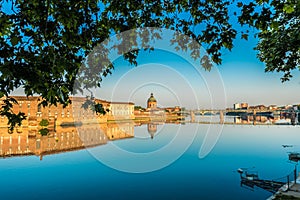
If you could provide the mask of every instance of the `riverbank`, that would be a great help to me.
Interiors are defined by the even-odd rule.
[[[279,189],[278,192],[277,192],[269,198],[266,200],[300,200],[300,177],[299,175],[295,183],[290,183],[290,186],[288,190],[288,185],[286,184]]]

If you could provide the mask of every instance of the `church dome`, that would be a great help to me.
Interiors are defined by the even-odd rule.
[[[153,95],[153,93],[151,93],[151,95],[148,100],[148,102],[157,102]]]

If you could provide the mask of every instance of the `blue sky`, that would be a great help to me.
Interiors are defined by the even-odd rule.
[[[248,41],[240,39],[240,34],[234,41],[234,47],[231,52],[227,50],[222,51],[222,57],[223,61],[221,65],[215,65],[210,72],[206,71],[196,63],[192,61],[188,54],[184,52],[174,52],[165,39],[159,44],[155,44],[158,48],[153,52],[147,52],[141,53],[138,59],[139,66],[135,67],[130,66],[121,58],[117,59],[113,75],[104,79],[102,88],[96,92],[102,98],[111,100],[126,101],[130,101],[142,106],[146,106],[146,101],[152,91],[161,106],[171,106],[178,105],[190,108],[219,108],[232,107],[234,103],[247,102],[251,105],[256,105],[260,104],[269,105],[274,104],[279,105],[300,104],[300,93],[298,93],[300,82],[300,74],[298,70],[292,71],[293,77],[290,81],[282,83],[280,79],[284,73],[273,72],[265,73],[264,71],[265,67],[264,63],[260,62],[256,56],[257,52],[253,48],[257,45],[258,39],[254,37],[255,30],[250,29]],[[239,25],[233,12],[240,13],[234,4],[230,6],[231,17],[230,20],[236,30],[247,30]],[[179,77],[164,74],[166,71],[166,66],[178,72],[184,79],[172,84]],[[157,84],[150,87],[149,80],[151,76],[153,82],[160,83],[161,79],[170,81],[164,86],[170,86],[168,91]],[[148,83],[147,87],[140,87],[137,92],[134,87],[128,87],[134,84],[144,85]],[[161,64],[165,65],[160,73],[157,66],[155,70],[155,64]],[[145,64],[151,65],[152,62],[152,70],[146,69]],[[126,80],[118,81],[126,73]],[[131,93],[135,95],[129,95],[125,92]],[[250,2],[250,0],[246,0],[243,2]],[[137,82],[141,79],[145,81]],[[114,87],[118,89],[112,91]],[[118,90],[123,91],[118,94]],[[169,34],[166,38],[170,37]],[[123,88],[119,86],[121,84]],[[177,94],[171,94],[172,92]]]
[[[188,54],[183,52],[169,51],[173,47],[168,47],[162,50],[158,48],[152,52],[141,52],[138,58],[138,67],[131,66],[120,57],[114,61],[115,65],[115,69],[112,75],[105,78],[102,83],[102,87],[96,91],[96,95],[101,98],[113,101],[131,101],[138,105],[146,106],[146,101],[152,91],[158,101],[160,107],[180,105],[189,108],[217,108],[232,107],[232,104],[238,102],[247,102],[252,105],[263,104],[268,105],[272,104],[281,105],[300,103],[300,95],[297,91],[300,85],[299,72],[295,71],[292,80],[282,84],[280,79],[283,73],[264,73],[264,65],[256,57],[256,53],[253,49],[257,41],[254,37],[249,37],[249,41],[238,39],[234,42],[235,46],[231,52],[227,51],[223,51],[223,64],[218,66],[216,64],[210,72],[204,70],[197,62],[193,62],[189,57]]]
[[[232,107],[234,103],[247,102],[251,105],[256,105],[260,104],[269,105],[274,104],[279,105],[300,104],[300,93],[298,92],[300,85],[300,74],[298,70],[292,71],[293,77],[290,81],[282,83],[280,79],[284,73],[273,72],[265,73],[264,71],[265,67],[264,63],[260,62],[256,56],[257,52],[253,48],[257,45],[258,39],[254,37],[255,31],[250,29],[248,41],[240,39],[240,35],[238,35],[234,42],[234,47],[231,52],[227,50],[222,51],[222,57],[223,61],[221,65],[215,65],[209,73],[199,66],[199,61],[193,62],[187,53],[174,51],[165,38],[158,44],[154,52],[141,52],[138,58],[138,67],[129,66],[121,57],[115,60],[115,69],[112,75],[103,79],[102,88],[96,91],[97,96],[108,100],[117,101],[131,101],[138,105],[146,107],[146,101],[152,91],[158,101],[159,106],[172,106],[177,105],[189,108],[219,108]],[[247,30],[243,27],[240,27],[235,16],[231,15],[230,21],[235,29],[240,30]],[[231,5],[230,12],[239,12],[235,5]],[[246,0],[243,2],[250,2],[250,0]],[[166,38],[169,39],[170,34]]]

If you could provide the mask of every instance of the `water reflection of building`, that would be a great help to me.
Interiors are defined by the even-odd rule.
[[[121,139],[125,138],[134,137],[134,123],[111,123],[113,124],[108,124],[107,130],[106,134],[109,140],[114,140]]]
[[[257,116],[249,115],[245,115],[243,116],[238,116],[234,117],[234,123],[237,124],[282,124],[287,124],[291,123],[291,119],[287,117],[279,116]],[[297,119],[295,119],[296,123],[298,122]]]
[[[151,138],[152,139],[153,139],[155,134],[157,131],[157,124],[153,123],[148,123],[147,126],[148,133],[150,134]]]
[[[36,155],[41,157],[45,155],[77,150],[85,148],[90,147],[106,144],[110,140],[114,140],[121,139],[130,138],[134,137],[134,123],[124,123],[116,124],[104,123],[99,125],[86,125],[78,127],[77,128],[73,126],[67,127],[60,127],[57,131],[52,133],[48,136],[40,136],[40,135],[33,137],[30,136],[28,129],[24,130],[19,134],[9,134],[4,132],[0,133],[0,157],[18,156],[27,155]]]
[[[245,116],[234,117],[234,123],[237,124],[243,124],[260,123],[271,123],[275,122],[276,119],[274,117],[262,116],[245,115]]]

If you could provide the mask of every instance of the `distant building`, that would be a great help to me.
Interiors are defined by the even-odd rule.
[[[290,109],[294,107],[291,105],[287,105],[286,104],[285,109]]]
[[[264,110],[268,108],[264,105],[255,105],[257,106],[252,106],[251,109],[262,110]]]
[[[263,110],[268,108],[264,105],[259,105],[260,109]]]
[[[153,93],[151,93],[150,96],[147,101],[147,109],[150,110],[157,109],[157,102],[153,95]]]
[[[241,103],[241,109],[248,109],[249,106],[248,103]]]
[[[167,111],[169,113],[180,112],[181,110],[182,109],[178,106],[174,106],[176,107],[170,107],[164,108],[166,112]]]
[[[270,110],[276,110],[277,109],[277,105],[269,105],[268,108]]]
[[[241,109],[241,104],[239,103],[235,103],[234,105],[233,103],[233,108],[234,110]]]
[[[249,107],[248,103],[237,103],[233,104],[233,109],[235,110],[244,109],[248,109]]]
[[[138,120],[144,120],[142,121],[148,120],[152,122],[156,122],[161,121],[159,122],[166,121],[173,121],[180,120],[184,118],[181,114],[182,108],[179,106],[163,108],[159,108],[157,105],[158,102],[154,96],[152,92],[147,100],[147,108],[145,109],[140,106],[135,106],[134,113],[135,119]],[[151,125],[149,128],[153,128]]]

